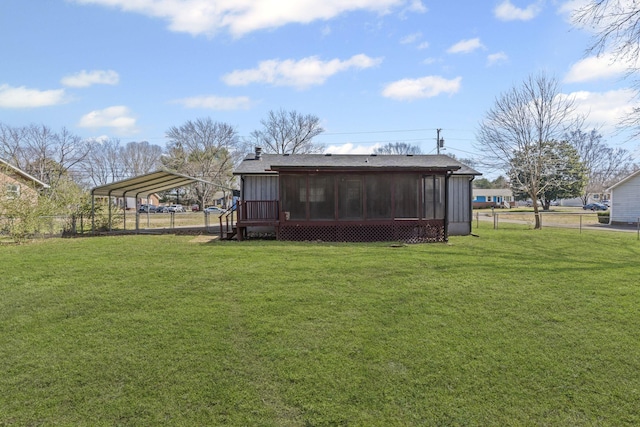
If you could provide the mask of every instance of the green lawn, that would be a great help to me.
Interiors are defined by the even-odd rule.
[[[511,225],[496,231],[482,222],[475,236],[452,238],[449,244],[416,245],[291,243],[266,241],[196,243],[191,236],[132,236],[45,240],[22,246],[0,246],[0,426],[52,425],[95,426],[221,425],[244,426],[503,426],[512,425],[615,426],[640,424],[640,244],[635,234],[552,229],[534,231]]]

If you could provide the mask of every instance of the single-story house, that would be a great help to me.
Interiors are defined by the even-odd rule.
[[[473,188],[473,207],[476,208],[499,207],[513,207],[515,204],[513,193],[511,189],[483,189]]]
[[[255,154],[247,156],[233,173],[240,177],[240,199],[236,202],[237,218],[236,230],[239,240],[251,231],[272,231],[279,240],[368,241],[445,242],[450,235],[467,235],[471,233],[472,211],[472,180],[481,173],[445,155],[407,155],[263,154],[257,147]]]
[[[4,160],[0,158],[0,196],[6,198],[11,198],[26,197],[36,202],[40,190],[50,187],[50,186]]]
[[[640,218],[640,170],[638,170],[607,189],[606,191],[610,193],[610,224],[637,224]]]

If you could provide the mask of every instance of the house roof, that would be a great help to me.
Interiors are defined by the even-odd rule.
[[[604,191],[608,192],[630,180],[639,175],[640,175],[640,170],[637,171],[624,178],[620,181],[613,185]]]
[[[37,186],[43,188],[49,188],[49,185],[39,180],[31,175],[16,167],[12,165],[6,161],[0,158],[0,170],[5,169],[12,172],[26,180],[31,181]]]
[[[473,195],[496,196],[512,196],[514,192],[510,189],[483,189],[473,188],[472,191]]]
[[[454,171],[456,175],[481,175],[481,173],[445,155],[349,155],[327,154],[299,154],[293,155],[271,154],[263,154],[258,158],[253,154],[247,156],[235,170],[234,175],[253,175],[276,174],[279,170],[328,169],[371,170],[444,170]]]
[[[198,182],[214,185],[213,183],[200,179],[168,171],[158,171],[154,172],[96,187],[91,190],[92,195],[97,196],[130,197],[136,197],[139,195],[145,195],[160,191],[164,191]]]

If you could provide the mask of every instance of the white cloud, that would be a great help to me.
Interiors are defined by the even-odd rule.
[[[427,41],[420,43],[417,47],[417,49],[421,50],[426,49],[430,46],[429,42],[425,42]]]
[[[64,77],[61,82],[64,86],[73,87],[88,87],[95,84],[117,85],[119,82],[119,77],[118,73],[112,70],[95,70],[89,71],[83,70],[79,72],[69,76]]]
[[[587,116],[587,120],[590,126],[597,127],[601,126],[606,129],[613,129],[618,125],[619,121],[632,111],[634,104],[633,100],[637,93],[634,89],[625,89],[613,90],[605,92],[597,92],[579,91],[568,94],[560,95],[563,97],[575,100],[576,108],[576,113]]]
[[[409,44],[414,43],[419,40],[422,36],[422,32],[417,32],[408,35],[401,39],[400,42],[402,44]]]
[[[113,128],[118,134],[129,134],[137,132],[136,125],[136,119],[132,117],[131,112],[127,106],[113,106],[100,110],[95,110],[83,116],[78,124],[79,127],[92,128]]]
[[[97,143],[102,144],[108,141],[111,138],[107,135],[100,135],[98,136],[90,137],[86,139],[88,141]]]
[[[569,0],[560,4],[557,11],[561,14],[566,14],[570,16],[577,10],[589,4],[593,0]]]
[[[60,105],[68,102],[64,89],[50,90],[45,90],[31,89],[23,86],[17,87],[13,87],[3,83],[0,87],[0,108],[33,108],[49,106]]]
[[[594,56],[586,58],[574,64],[564,78],[564,82],[569,83],[585,82],[589,81],[619,77],[623,76],[631,66],[620,59],[616,59],[610,54],[605,54],[598,57]]]
[[[209,109],[213,110],[222,111],[238,110],[243,109],[245,110],[251,108],[252,102],[249,97],[221,97],[210,95],[212,96],[198,96],[185,98],[173,101],[180,104],[187,108]]]
[[[491,66],[506,62],[508,61],[508,57],[507,54],[501,51],[487,56],[487,66]]]
[[[479,48],[484,48],[484,45],[481,43],[479,38],[474,38],[472,39],[462,40],[450,47],[447,52],[452,54],[461,53],[470,53]]]
[[[435,63],[442,62],[442,60],[438,58],[430,57],[422,61],[422,63],[426,65],[430,65]]]
[[[401,11],[400,16],[403,17],[409,12],[412,13],[426,13],[429,9],[423,4],[421,0],[411,0],[407,6]]]
[[[454,94],[460,90],[462,77],[457,77],[453,79],[446,79],[440,76],[427,76],[416,79],[405,79],[390,83],[383,90],[382,95],[385,97],[400,100],[410,100],[434,97],[443,93]]]
[[[337,59],[323,61],[315,56],[304,58],[298,61],[290,60],[269,60],[260,62],[257,68],[244,70],[237,70],[223,76],[222,80],[227,84],[233,86],[244,86],[254,83],[265,83],[277,86],[290,86],[302,89],[315,85],[323,84],[327,79],[335,74],[352,68],[363,69],[377,66],[382,62],[382,58],[372,58],[360,53],[344,61]]]
[[[73,0],[81,4],[93,4],[117,8],[127,12],[137,13],[168,21],[170,31],[185,32],[195,35],[203,34],[211,36],[221,31],[227,31],[235,36],[241,36],[256,30],[276,28],[292,23],[306,24],[318,20],[328,20],[345,13],[362,10],[385,14],[395,9],[402,13],[413,12],[421,13],[427,10],[420,0],[347,0],[333,1],[297,0],[155,0]]]
[[[344,143],[346,144],[335,145],[331,145],[327,146],[324,152],[332,154],[370,154],[374,152],[381,144],[369,145],[355,145],[352,143]]]
[[[505,0],[494,9],[494,14],[497,19],[504,21],[520,20],[525,21],[535,18],[542,10],[543,1],[542,0],[532,3],[525,8],[519,8],[513,5],[510,0]]]

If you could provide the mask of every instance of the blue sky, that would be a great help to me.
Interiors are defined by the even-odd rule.
[[[0,122],[10,126],[45,124],[58,131],[62,126],[85,138],[113,137],[125,142],[146,140],[164,146],[166,129],[203,116],[234,125],[241,137],[248,137],[270,110],[285,109],[318,116],[326,132],[316,139],[332,152],[368,153],[387,142],[404,142],[419,145],[424,153],[435,152],[436,129],[441,127],[447,153],[466,158],[478,156],[474,143],[477,126],[497,97],[533,73],[544,72],[559,79],[563,93],[576,97],[580,112],[589,112],[590,127],[598,127],[611,145],[637,151],[637,145],[614,133],[617,120],[633,106],[631,82],[624,79],[624,67],[611,63],[606,54],[602,59],[584,56],[591,34],[570,24],[569,13],[582,0],[467,0],[463,1],[397,0],[1,0],[0,5]]]

